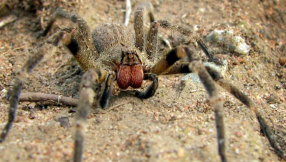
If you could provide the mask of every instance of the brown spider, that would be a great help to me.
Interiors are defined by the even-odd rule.
[[[112,84],[115,80],[119,88],[123,89],[132,88],[140,88],[142,84],[143,80],[151,80],[152,84],[144,91],[135,90],[131,91],[134,96],[145,99],[153,96],[158,87],[158,80],[157,75],[196,72],[207,90],[210,97],[210,102],[214,107],[216,123],[218,144],[218,151],[222,161],[227,161],[225,153],[225,137],[222,102],[218,94],[214,81],[232,94],[253,111],[254,111],[259,122],[263,132],[267,137],[271,145],[279,157],[286,158],[274,139],[268,125],[265,121],[256,105],[243,93],[238,89],[224,80],[222,76],[216,71],[210,67],[203,65],[201,61],[193,51],[191,47],[181,46],[172,49],[154,65],[149,61],[155,55],[158,42],[157,38],[159,27],[174,30],[186,36],[193,37],[211,61],[213,61],[212,53],[211,55],[201,38],[190,30],[182,27],[175,26],[164,20],[156,21],[152,12],[153,6],[149,3],[140,3],[135,12],[134,26],[135,32],[135,37],[126,26],[115,24],[106,24],[97,28],[91,33],[85,20],[78,16],[61,10],[58,10],[52,18],[43,34],[46,35],[57,18],[64,18],[76,24],[74,28],[65,28],[60,30],[48,38],[46,41],[33,51],[33,55],[26,63],[18,74],[14,84],[10,99],[9,116],[8,121],[0,137],[0,142],[4,141],[15,119],[17,106],[22,87],[31,70],[41,61],[44,56],[43,46],[47,43],[49,44],[58,45],[61,40],[77,60],[83,70],[86,71],[82,78],[80,89],[80,96],[77,108],[74,156],[74,161],[81,162],[84,148],[84,134],[87,117],[90,108],[94,102],[94,98],[97,93],[101,95],[99,102],[102,108],[106,108],[112,91]],[[148,15],[151,23],[150,29],[146,37],[143,28],[144,18]],[[104,89],[102,93],[94,92],[94,86],[99,84],[104,84]],[[180,61],[187,56],[189,61]]]

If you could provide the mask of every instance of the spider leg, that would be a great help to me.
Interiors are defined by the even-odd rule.
[[[28,75],[35,66],[42,60],[43,56],[43,52],[40,47],[40,49],[38,49],[34,52],[38,55],[34,55],[35,57],[30,58],[26,64],[23,67],[19,73],[18,73],[13,85],[12,91],[12,95],[10,96],[9,103],[10,104],[9,109],[8,121],[4,129],[1,134],[0,138],[0,142],[3,142],[7,136],[9,132],[16,117],[16,113],[18,104],[19,98],[21,91],[26,79],[27,79]]]
[[[203,71],[207,71],[209,76],[221,86],[221,87],[225,89],[237,98],[254,112],[259,123],[262,131],[266,136],[270,144],[274,149],[277,155],[285,160],[286,160],[286,155],[281,149],[278,144],[275,140],[272,132],[269,125],[267,124],[265,119],[257,107],[252,100],[237,88],[226,81],[223,78],[220,74],[213,69],[207,66],[205,68],[201,63],[197,63],[191,67],[194,68],[188,68],[188,63],[180,62],[174,63],[185,56],[179,54],[174,48],[169,53],[155,64],[150,70],[156,74],[167,74],[186,73],[190,72],[197,71],[198,74],[202,82],[206,81],[206,83],[210,82],[209,77],[203,79],[203,76],[206,76],[205,72],[200,72],[197,70],[204,69]],[[194,38],[211,62],[217,62],[217,60],[213,57],[213,53],[209,52],[203,40],[199,36],[189,29],[178,26],[175,26],[164,20],[160,20],[156,21],[161,25],[160,26],[166,29],[173,30],[177,31],[183,35],[188,35]],[[215,110],[218,136],[219,152],[222,161],[226,161],[225,150],[224,133],[222,109],[219,105]],[[177,47],[182,49],[183,49],[183,54],[185,50],[189,57],[194,53],[188,48]],[[210,92],[214,90],[207,88],[211,88],[212,86],[208,87],[205,83],[203,83],[208,91],[210,96],[211,96]],[[218,95],[217,94],[216,90],[213,92],[216,92],[214,96]]]
[[[186,57],[185,51],[185,47],[179,46],[179,47],[171,49],[168,53],[157,62],[150,70],[151,72],[160,75],[158,74],[163,74],[167,69],[171,67],[179,60]],[[186,67],[186,65],[184,66],[181,68],[184,69],[188,72],[188,68],[184,68],[183,67]],[[179,70],[179,67],[177,67],[177,70]]]
[[[44,32],[46,35],[48,31],[57,18],[63,18],[72,21],[78,25],[70,32],[65,34],[63,41],[64,45],[68,48],[77,60],[83,70],[88,70],[84,75],[82,79],[80,91],[80,97],[77,108],[76,123],[75,141],[74,156],[74,161],[78,162],[82,161],[82,157],[84,146],[84,138],[85,126],[89,110],[93,102],[94,98],[96,94],[93,90],[94,85],[102,83],[105,81],[105,86],[99,102],[102,108],[106,108],[112,91],[112,83],[115,78],[115,74],[109,74],[103,70],[94,70],[97,66],[93,63],[99,56],[93,44],[89,28],[85,20],[78,16],[74,14],[69,13],[62,10],[58,10],[54,15],[48,24],[47,28]]]
[[[59,31],[48,38],[46,42],[43,43],[38,47],[32,51],[32,55],[31,56],[18,73],[13,85],[12,92],[12,93],[9,100],[9,110],[8,121],[0,136],[0,142],[3,142],[7,136],[12,126],[16,116],[16,113],[19,100],[19,97],[21,93],[22,88],[25,83],[26,79],[27,79],[29,74],[36,65],[43,59],[45,52],[43,48],[42,47],[46,44],[51,44],[56,45],[58,44],[60,39],[63,37],[65,32],[71,31],[71,29],[70,28],[66,28]]]
[[[94,83],[99,81],[98,80],[98,75],[93,70],[89,70],[84,74],[82,78],[80,92],[80,96],[77,108],[76,117],[76,125],[74,153],[74,162],[78,162],[82,161],[82,156],[83,152],[84,142],[85,125],[89,111],[90,108],[93,102],[95,95],[95,94],[92,88]]]
[[[91,106],[93,105],[95,95],[98,95],[94,92],[93,87],[97,84],[99,84],[105,81],[106,81],[106,83],[104,91],[102,95],[100,103],[103,108],[107,107],[108,100],[111,94],[111,84],[115,77],[116,76],[112,74],[108,74],[106,71],[102,70],[96,70],[93,69],[89,70],[83,75],[80,87],[80,96],[77,108],[76,117],[76,127],[75,136],[74,157],[74,162],[81,162],[84,148],[84,137],[86,129],[85,128],[86,123],[88,114]]]
[[[144,51],[145,49],[144,44],[145,46],[145,40],[146,38],[144,30],[144,20],[146,16],[149,16],[150,22],[154,22],[155,20],[153,13],[153,7],[151,3],[147,2],[142,2],[137,6],[134,17],[134,28],[135,32],[136,40],[135,46],[141,51]]]
[[[214,105],[214,109],[216,118],[216,123],[218,143],[218,148],[219,154],[221,158],[221,161],[227,161],[226,159],[225,146],[225,134],[223,118],[223,112],[221,99],[218,96],[218,92],[215,86],[215,83],[202,63],[199,59],[195,58],[194,57],[193,51],[188,48],[180,46],[171,50],[160,60],[151,68],[151,72],[155,73],[156,74],[168,74],[183,73],[196,72],[200,78],[209,94],[211,103]],[[190,59],[191,63],[181,62],[180,62],[176,64],[175,63],[182,58],[186,57],[186,53]],[[202,50],[207,54],[209,53],[206,47],[207,46],[200,47],[204,49]],[[190,64],[193,68],[189,68]]]
[[[162,73],[160,74],[163,75],[179,74],[186,73],[190,73],[194,72],[190,70],[189,66],[189,62],[183,62],[179,61],[181,62],[176,62],[175,64],[168,68]]]
[[[257,106],[250,98],[237,88],[233,85],[228,82],[215,70],[209,67],[206,67],[206,68],[208,72],[211,76],[213,80],[217,82],[220,86],[226,90],[238,99],[244,104],[251,110],[255,113],[257,120],[259,121],[260,127],[263,133],[267,138],[270,144],[274,149],[274,150],[278,156],[285,160],[286,160],[286,156],[279,146],[277,142],[273,137],[274,137],[269,125],[267,124],[265,119],[261,113]]]
[[[48,22],[47,25],[46,29],[43,31],[42,36],[46,36],[51,29],[54,23],[58,18],[70,20],[72,22],[77,24],[80,31],[85,37],[89,37],[90,35],[90,30],[85,20],[79,16],[75,14],[67,12],[61,9],[58,9],[52,16]]]
[[[59,18],[66,19],[78,25],[74,28],[74,31],[69,34],[66,38],[64,42],[64,43],[74,56],[84,71],[92,68],[96,68],[93,62],[99,57],[99,55],[95,48],[93,44],[89,27],[84,19],[77,15],[58,9],[49,21],[47,26],[43,33],[43,36],[47,35],[47,34],[56,20]]]
[[[210,98],[210,102],[213,106],[215,114],[216,127],[217,131],[218,149],[219,154],[222,162],[226,162],[227,161],[226,157],[225,136],[224,124],[223,117],[224,119],[223,112],[222,101],[218,94],[218,92],[214,81],[199,58],[194,54],[193,50],[186,48],[186,53],[188,56],[190,63],[190,69],[191,69],[196,73],[197,73],[200,79],[208,93]]]
[[[244,104],[251,110],[255,113],[257,120],[259,121],[260,127],[263,133],[267,138],[271,146],[274,150],[278,156],[285,160],[286,160],[286,156],[284,152],[282,151],[277,142],[274,138],[273,133],[270,128],[265,119],[261,113],[257,106],[250,98],[237,88],[233,85],[226,81],[217,71],[210,67],[205,65],[205,69],[208,73],[211,78],[218,84],[238,99]],[[218,136],[222,136],[224,140],[224,133],[223,119],[219,115],[217,119],[216,117],[216,122],[221,125],[222,125],[220,129],[217,125]],[[220,146],[220,143],[219,143],[219,147],[221,147],[222,147],[222,149],[220,148],[219,149],[222,161],[226,159],[225,156],[225,146],[222,145]],[[190,67],[190,71],[197,71],[196,66],[198,70],[203,67],[198,68],[198,66],[197,65]],[[204,82],[202,78],[200,77],[203,83]],[[218,137],[218,141],[220,142],[220,140]],[[219,113],[214,112],[218,115]],[[190,53],[192,52],[188,52],[186,53]],[[222,110],[218,110],[221,111],[222,114]]]

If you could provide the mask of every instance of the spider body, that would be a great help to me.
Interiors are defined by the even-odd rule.
[[[57,18],[63,18],[74,23],[75,27],[68,27],[61,29],[46,39],[46,41],[33,51],[33,55],[22,68],[15,80],[10,99],[9,116],[8,121],[0,137],[0,142],[4,141],[15,119],[18,102],[22,87],[28,75],[37,64],[41,61],[44,56],[45,51],[41,47],[47,44],[59,45],[60,40],[67,47],[74,56],[85,73],[82,78],[80,89],[80,96],[77,107],[74,155],[74,161],[78,162],[82,161],[84,147],[85,127],[88,114],[90,109],[94,102],[98,102],[102,108],[107,108],[111,94],[113,82],[116,81],[119,88],[123,89],[127,89],[128,87],[135,88],[131,94],[139,98],[145,99],[153,96],[158,88],[158,79],[157,75],[162,75],[193,72],[197,73],[209,95],[215,113],[218,145],[218,152],[222,162],[227,161],[225,143],[225,136],[222,101],[215,86],[215,82],[237,98],[254,112],[260,124],[262,131],[267,137],[275,151],[282,158],[286,158],[274,139],[268,125],[258,109],[251,99],[234,86],[230,84],[216,71],[210,67],[205,67],[190,46],[181,46],[175,47],[162,56],[160,60],[154,63],[150,62],[157,52],[158,40],[158,28],[161,27],[170,30],[174,30],[185,36],[194,38],[197,43],[208,57],[210,61],[213,61],[213,56],[208,50],[202,39],[190,30],[179,26],[173,25],[164,20],[155,21],[153,13],[153,8],[151,3],[139,3],[134,15],[134,25],[135,35],[131,32],[129,28],[118,24],[105,24],[96,28],[91,33],[86,21],[79,16],[59,9],[50,20],[46,29],[43,33],[43,37],[47,35]],[[147,34],[144,32],[143,27],[144,21],[148,15],[150,22],[150,28]],[[136,89],[141,87],[143,80],[150,80],[152,83],[143,91]],[[98,92],[94,89],[94,85],[99,85],[104,84],[103,92]],[[101,94],[99,101],[95,97],[97,93]],[[188,57],[188,61],[183,61],[180,59]]]

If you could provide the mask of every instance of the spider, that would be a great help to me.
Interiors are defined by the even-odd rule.
[[[9,115],[7,123],[0,137],[0,142],[4,141],[11,128],[16,116],[16,112],[20,94],[26,78],[35,66],[42,60],[45,52],[42,47],[46,44],[51,44],[56,46],[61,42],[67,47],[85,72],[80,85],[80,96],[77,107],[76,118],[75,143],[74,152],[74,161],[79,162],[83,159],[85,127],[88,113],[93,103],[99,103],[104,110],[107,106],[112,92],[112,86],[115,81],[120,89],[124,90],[130,88],[135,90],[128,90],[133,95],[139,98],[146,99],[154,95],[158,87],[158,75],[167,75],[181,73],[188,73],[193,72],[197,73],[210,97],[210,102],[213,106],[215,114],[217,132],[218,148],[218,152],[222,162],[227,161],[225,146],[225,132],[224,127],[222,101],[218,94],[216,87],[215,82],[232,94],[255,113],[260,125],[262,131],[267,137],[271,145],[280,158],[286,159],[285,155],[273,138],[271,130],[257,107],[252,100],[237,88],[226,81],[217,71],[210,67],[204,65],[191,46],[179,46],[170,50],[158,61],[153,65],[151,59],[156,54],[158,43],[158,29],[161,27],[170,30],[174,30],[186,36],[193,38],[211,61],[215,60],[200,37],[187,28],[173,25],[167,21],[163,20],[156,21],[153,12],[153,7],[151,3],[143,2],[136,8],[134,20],[134,24],[135,36],[129,29],[129,28],[119,24],[105,24],[94,29],[91,33],[86,21],[77,15],[58,9],[49,22],[47,27],[43,32],[43,36],[47,35],[55,21],[59,18],[63,18],[76,24],[75,27],[69,27],[61,29],[52,35],[43,43],[33,50],[33,54],[22,68],[15,80],[10,99]],[[145,91],[136,90],[142,86],[143,80],[149,80],[152,82]],[[147,34],[143,28],[144,20],[148,16],[150,20],[150,28]],[[103,84],[103,92],[96,91],[94,87]],[[188,61],[182,61],[183,58],[188,58]],[[102,96],[97,99],[97,95]]]

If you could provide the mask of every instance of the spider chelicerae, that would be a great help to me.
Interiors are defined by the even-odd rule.
[[[256,105],[243,93],[238,89],[223,79],[221,75],[211,67],[203,65],[200,59],[196,54],[191,46],[179,46],[170,50],[160,60],[153,64],[151,60],[156,54],[158,43],[158,29],[161,27],[170,30],[176,31],[183,35],[188,36],[193,38],[208,57],[210,61],[214,61],[214,59],[201,38],[190,30],[179,26],[173,25],[167,21],[163,20],[156,21],[153,12],[153,6],[149,3],[139,3],[135,13],[134,23],[135,37],[128,27],[118,24],[105,24],[95,29],[91,33],[86,21],[77,15],[66,12],[62,10],[58,10],[50,20],[46,29],[43,33],[44,37],[49,32],[53,24],[57,18],[62,18],[77,24],[73,27],[63,28],[51,36],[42,44],[37,48],[33,50],[33,56],[26,63],[18,74],[14,84],[10,99],[9,116],[8,121],[1,135],[0,142],[4,141],[11,127],[16,115],[17,106],[22,87],[28,75],[37,64],[41,61],[44,56],[45,52],[42,47],[48,44],[52,44],[56,46],[61,42],[67,47],[85,72],[82,78],[80,89],[80,96],[77,107],[75,140],[74,155],[74,161],[82,161],[82,157],[84,149],[84,135],[87,117],[89,110],[94,102],[99,102],[102,108],[106,108],[112,93],[112,83],[116,81],[119,88],[124,90],[130,87],[136,89],[141,87],[143,80],[150,80],[151,84],[144,91],[134,90],[130,90],[131,94],[139,98],[145,99],[153,96],[158,87],[158,79],[157,75],[167,75],[193,72],[197,73],[205,87],[210,97],[210,102],[214,109],[216,122],[218,145],[218,151],[222,161],[227,161],[225,146],[225,133],[224,129],[222,101],[219,96],[215,84],[215,82],[232,94],[248,107],[255,113],[263,132],[267,137],[271,145],[279,156],[285,159],[283,152],[272,137],[269,127]],[[147,16],[150,20],[150,28],[148,33],[144,33],[144,20]],[[102,92],[95,91],[94,87],[101,83],[104,87]],[[96,94],[102,95],[99,99],[94,101]],[[188,61],[182,60],[187,57]]]

